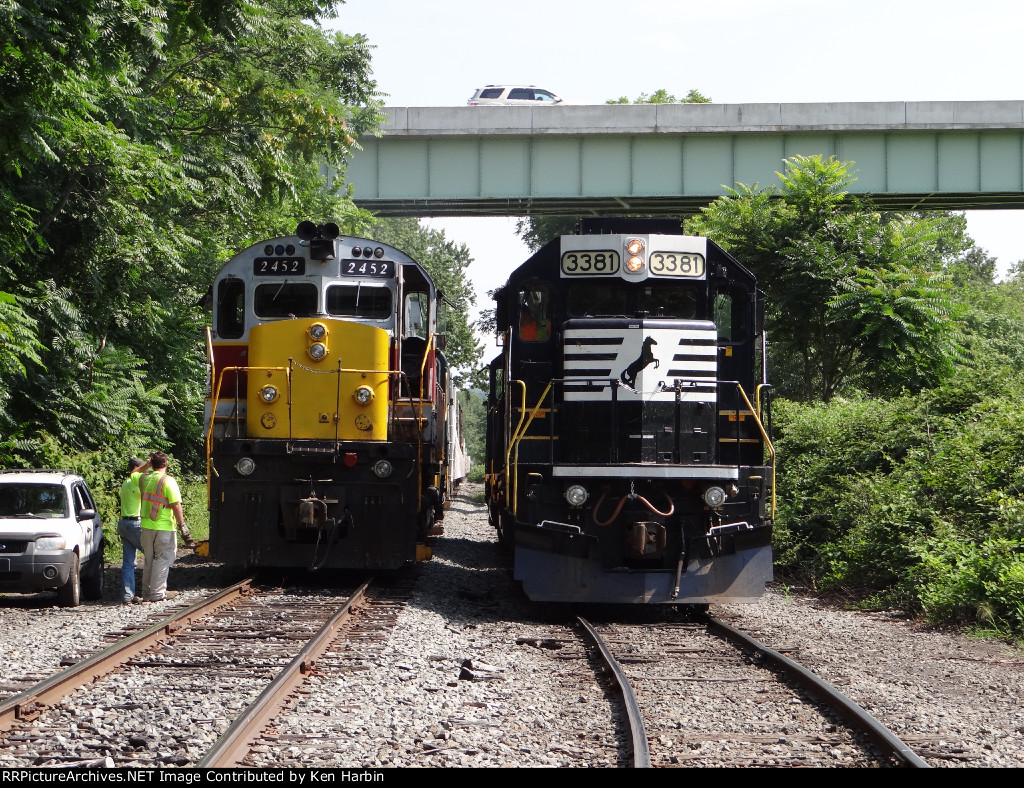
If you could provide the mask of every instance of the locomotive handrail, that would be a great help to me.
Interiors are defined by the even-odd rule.
[[[530,412],[527,420],[526,393],[526,383],[521,380],[512,380],[509,384],[518,384],[522,389],[519,421],[511,437],[505,459],[505,478],[510,481],[505,490],[506,506],[511,503],[514,513],[517,500],[518,447],[520,443],[552,386],[556,384],[562,384],[564,390],[565,383],[576,384],[607,385],[615,392],[619,383],[617,378],[554,378],[550,379],[535,407]],[[749,410],[769,454],[769,461],[771,490],[770,513],[773,520],[776,509],[775,474],[776,451],[759,414],[760,404],[755,408],[739,381],[715,380],[715,384],[730,384],[736,387]],[[516,474],[511,476],[510,465],[515,468]],[[764,385],[758,385],[758,397]],[[513,452],[516,462],[512,466]],[[553,422],[550,427],[553,434]]]
[[[510,437],[509,444],[505,457],[505,502],[508,506],[510,502],[510,489],[511,485],[508,483],[510,471],[510,464],[512,448],[521,427],[526,417],[526,386],[525,381],[516,379],[508,381],[509,389],[509,400],[511,405],[511,386],[516,383],[522,388],[521,401],[521,406],[519,410],[520,416],[518,424]],[[508,409],[509,425],[511,425],[511,407]]]
[[[429,336],[423,354],[420,366],[418,407],[417,414],[417,457],[416,465],[417,477],[417,506],[419,506],[423,496],[422,450],[423,440],[422,432],[424,391],[424,383],[427,359],[431,356],[430,351],[435,342],[436,334],[432,332]]]
[[[736,384],[737,389],[750,409],[754,420],[760,432],[770,456],[771,482],[771,517],[773,521],[776,509],[775,466],[776,455],[774,447],[760,418],[758,411],[754,409],[741,384],[737,381],[730,381]]]
[[[206,449],[209,457],[216,417],[217,406],[220,401],[220,395],[225,375],[230,372],[273,371],[281,371],[287,374],[289,398],[290,398],[292,385],[291,376],[291,367],[271,366],[226,366],[221,369],[211,397],[211,405],[210,422],[207,430],[206,441]],[[405,374],[400,370],[388,370],[353,368],[344,368],[340,367],[337,369],[325,371],[321,374],[338,374],[340,378],[341,373],[368,374],[384,374],[390,377]],[[419,404],[419,411],[418,416],[422,421],[422,399]]]
[[[539,410],[553,384],[550,380],[536,403],[530,412],[529,417],[523,425],[525,414],[526,395],[525,382],[517,381],[523,384],[523,411],[520,420],[521,430],[518,426],[509,447],[509,456],[514,450],[515,460],[513,466],[515,470],[512,479],[513,494],[512,499],[512,513],[517,514],[518,492],[518,454],[519,444]],[[508,496],[508,488],[505,495]],[[508,458],[505,463],[508,464]]]
[[[210,417],[205,442],[205,450],[207,462],[207,487],[209,496],[211,470],[216,474],[216,470],[212,465],[212,449],[213,435],[216,423],[217,406],[220,400],[220,394],[226,373],[231,372],[247,372],[251,369],[278,370],[288,373],[288,368],[282,367],[259,367],[237,366],[228,366],[221,369],[216,381],[216,385],[211,393],[210,406]],[[237,391],[234,398],[238,399]],[[237,373],[235,380],[237,388]]]

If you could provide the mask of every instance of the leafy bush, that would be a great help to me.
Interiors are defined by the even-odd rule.
[[[1024,636],[1024,413],[1019,406],[1019,377],[962,374],[936,389],[885,401],[852,396],[810,406],[780,400],[775,407],[779,507],[775,554],[781,570],[820,590],[902,605],[925,613],[932,621],[982,624],[1002,632]]]

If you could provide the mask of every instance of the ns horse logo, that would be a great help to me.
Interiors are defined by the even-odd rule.
[[[655,368],[659,367],[660,363],[653,353],[652,346],[657,344],[653,337],[647,336],[644,340],[642,348],[641,355],[627,366],[622,372],[620,378],[623,384],[632,389],[634,388],[637,375],[645,368],[653,362]]]

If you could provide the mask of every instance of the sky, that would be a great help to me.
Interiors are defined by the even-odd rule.
[[[462,106],[477,87],[489,84],[531,84],[551,90],[574,104],[601,104],[624,95],[631,100],[662,88],[680,98],[695,89],[715,103],[1022,100],[1020,43],[1024,38],[1024,3],[1019,0],[745,0],[628,0],[518,0],[506,3],[483,0],[346,0],[329,27],[365,36],[372,47],[372,72],[387,106]],[[475,261],[468,270],[477,294],[477,309],[489,307],[486,292],[504,283],[509,273],[529,255],[515,233],[516,218],[494,218],[434,218],[425,221],[455,243],[466,243]],[[967,211],[968,232],[979,246],[998,259],[1000,271],[1024,257],[1024,210]]]

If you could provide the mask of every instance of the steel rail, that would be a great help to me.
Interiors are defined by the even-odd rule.
[[[578,621],[600,652],[605,663],[615,678],[626,708],[632,737],[633,755],[633,767],[638,768],[651,768],[648,738],[638,703],[632,688],[621,666],[597,631],[583,617],[576,617]]]
[[[850,725],[866,734],[886,753],[908,767],[919,768],[931,768],[929,764],[917,755],[911,748],[860,706],[811,671],[761,643],[748,635],[705,613],[704,620],[712,630],[757,652],[776,668],[797,679],[801,685],[821,697],[842,715]]]
[[[353,605],[363,600],[367,589],[374,579],[370,578],[357,589],[342,606],[303,647],[294,658],[274,679],[242,714],[238,716],[202,759],[196,764],[196,768],[225,768],[238,766],[250,750],[249,743],[283,707],[285,700],[304,682],[306,674],[312,671],[316,659],[331,645],[335,631],[341,622],[349,616]]]
[[[248,578],[188,607],[149,627],[125,638],[75,664],[67,669],[0,703],[0,730],[9,730],[15,721],[66,697],[74,689],[111,673],[129,660],[167,638],[196,619],[203,618],[247,592],[251,588],[252,578]]]

